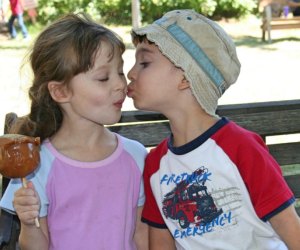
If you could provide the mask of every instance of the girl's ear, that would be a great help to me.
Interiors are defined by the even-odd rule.
[[[59,103],[63,103],[69,101],[70,93],[70,91],[66,88],[68,87],[64,85],[60,82],[54,81],[50,81],[48,84],[48,89],[50,94],[54,101],[58,102]]]
[[[187,81],[184,75],[183,78],[179,84],[178,83],[178,88],[179,90],[183,90],[189,88],[190,88],[190,84],[188,80]]]

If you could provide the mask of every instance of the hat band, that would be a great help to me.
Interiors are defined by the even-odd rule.
[[[205,53],[194,41],[183,29],[176,24],[173,24],[169,26],[168,25],[167,30],[174,39],[185,48],[185,49],[196,62],[209,77],[215,85],[219,90],[222,95],[225,91],[225,89],[223,84],[225,81],[221,73],[220,72],[211,61]],[[161,22],[156,22],[160,27],[163,20],[159,21]]]

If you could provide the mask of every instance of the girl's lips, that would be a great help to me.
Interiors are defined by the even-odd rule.
[[[115,106],[121,109],[123,104],[125,100],[125,99],[126,98],[122,99],[114,103],[114,107]]]

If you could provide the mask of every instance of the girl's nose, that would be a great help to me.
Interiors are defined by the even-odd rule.
[[[125,76],[125,75],[118,74],[117,79],[116,77],[114,87],[117,90],[125,91],[123,90],[127,89],[127,80]]]

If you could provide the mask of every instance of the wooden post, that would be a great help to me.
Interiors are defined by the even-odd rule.
[[[268,4],[265,8],[266,23],[268,36],[268,43],[271,43],[272,39],[271,41],[271,26],[272,12],[270,4],[269,6]]]
[[[133,28],[137,28],[139,27],[141,22],[140,11],[140,1],[138,0],[132,0],[131,6],[132,12],[132,24]]]

